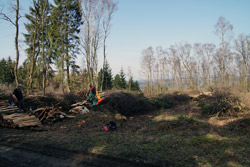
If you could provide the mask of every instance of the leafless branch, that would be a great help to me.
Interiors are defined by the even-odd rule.
[[[8,22],[9,22],[15,26],[17,25],[6,15],[6,14],[1,11],[0,14],[0,19],[4,20]]]

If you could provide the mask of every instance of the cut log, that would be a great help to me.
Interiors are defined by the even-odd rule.
[[[38,121],[31,121],[29,122],[23,122],[19,124],[18,125],[19,128],[25,127],[29,127],[40,126],[41,124],[41,122],[40,121],[36,122]]]
[[[0,100],[0,106],[8,106],[9,104],[8,100]]]
[[[6,115],[2,115],[2,118],[1,125],[4,126],[16,128],[17,127],[21,128],[23,127],[40,126],[41,124],[41,123],[34,115],[30,115],[23,113],[13,113],[15,114]]]
[[[14,123],[16,124],[24,121],[31,121],[29,120],[35,121],[33,120],[39,121],[36,117],[32,115],[33,116],[26,116],[19,118],[14,119],[13,122]]]
[[[32,111],[33,115],[34,114],[38,112],[40,112],[46,109],[46,107],[42,107],[44,108],[39,108],[35,110]]]
[[[17,106],[12,106],[14,107],[9,108],[5,106],[3,107],[2,105],[0,108],[0,113],[11,112],[15,112],[19,110]]]

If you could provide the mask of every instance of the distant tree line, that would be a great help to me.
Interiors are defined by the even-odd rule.
[[[29,94],[35,91],[42,91],[45,95],[47,86],[51,86],[57,89],[61,89],[62,92],[69,92],[78,90],[87,89],[88,83],[92,83],[98,90],[117,89],[140,90],[138,82],[133,80],[133,78],[130,74],[126,83],[124,71],[116,75],[113,80],[112,72],[107,61],[107,39],[111,30],[111,22],[113,14],[117,8],[117,2],[113,0],[53,0],[53,2],[48,0],[33,0],[28,13],[24,14],[27,21],[24,24],[27,33],[23,34],[25,39],[25,44],[27,45],[26,54],[26,58],[23,64],[16,69],[19,57],[19,52],[17,47],[16,61],[2,59],[0,70],[0,83],[10,85],[16,80],[15,85],[22,83]],[[0,19],[8,21],[18,28],[18,20],[21,18],[19,13],[19,0],[16,0],[16,6],[12,6],[17,11],[16,24],[4,13],[0,11]],[[79,67],[76,62],[76,57],[80,55],[84,57],[83,68]],[[104,60],[99,71],[98,59],[102,55]],[[17,29],[17,35],[14,41],[18,42],[18,35],[19,29]]]
[[[140,91],[141,91],[138,81],[134,81],[133,77],[131,76],[130,76],[128,81],[126,81],[126,75],[123,68],[121,68],[120,73],[115,75],[115,77],[113,77],[112,70],[107,62],[105,63],[104,72],[102,68],[101,68],[98,73],[98,83],[100,88],[101,83],[103,86],[103,90],[108,90],[112,89],[117,90]],[[10,56],[7,60],[3,58],[0,62],[0,84],[4,84],[8,86],[13,84],[15,80],[14,70],[15,62],[11,60]],[[86,74],[86,71],[82,71],[75,73],[78,75],[75,75],[71,74],[71,78],[74,84],[72,86],[76,89],[74,90],[78,90],[82,83],[80,81],[79,83],[82,74]],[[26,66],[25,63],[20,67],[19,68],[19,77],[20,83],[25,83],[27,75],[28,69],[24,68]],[[56,80],[56,76],[52,73],[50,75],[49,73],[49,78]],[[33,74],[41,77],[43,75],[40,73]],[[59,87],[60,83],[60,82],[56,83],[57,82],[53,83]],[[26,85],[24,85],[24,88],[28,91]],[[41,84],[40,90],[42,90],[42,86]],[[104,78],[103,83],[102,82],[102,78]],[[41,79],[37,81],[42,81],[42,79]],[[104,73],[104,77],[102,76]],[[35,90],[39,90],[39,88]],[[37,85],[37,83],[34,84]]]
[[[0,84],[4,84],[8,86],[14,82],[15,80],[14,72],[14,68],[15,62],[11,60],[10,56],[7,60],[4,59],[0,60]]]
[[[233,39],[233,26],[224,17],[220,17],[215,25],[215,35],[219,38],[220,42],[219,47],[212,43],[199,43],[191,44],[187,42],[182,42],[172,45],[165,49],[160,46],[155,49],[151,47],[146,48],[142,52],[141,66],[143,73],[146,78],[146,84],[145,93],[149,94],[162,93],[168,89],[176,89],[180,90],[185,89],[189,89],[210,90],[217,87],[228,87],[239,88],[244,91],[250,91],[250,70],[249,66],[250,62],[250,35],[239,34],[237,38]]]

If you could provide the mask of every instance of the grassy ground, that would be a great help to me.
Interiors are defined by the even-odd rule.
[[[108,112],[94,111],[84,115],[78,115],[76,119],[68,120],[50,125],[46,125],[42,128],[48,131],[39,131],[35,132],[28,130],[20,130],[0,128],[2,142],[27,143],[44,146],[51,146],[65,149],[89,152],[89,153],[98,154],[152,164],[156,166],[205,167],[245,167],[250,166],[250,161],[249,157],[250,153],[250,115],[246,114],[231,118],[227,117],[206,117],[202,115],[197,101],[189,101],[178,105],[171,109],[164,109],[156,111],[146,115],[125,118],[118,114]],[[118,126],[117,130],[110,132],[104,131],[103,127],[108,120],[114,120]]]

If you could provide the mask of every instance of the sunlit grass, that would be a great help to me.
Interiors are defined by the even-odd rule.
[[[89,149],[89,152],[95,154],[102,154],[104,149],[105,149],[105,146],[101,146],[99,147],[94,147]]]
[[[160,115],[159,115],[153,118],[153,120],[158,122],[163,121],[170,121],[177,120],[184,115],[180,114],[173,115],[167,114],[162,114]]]

